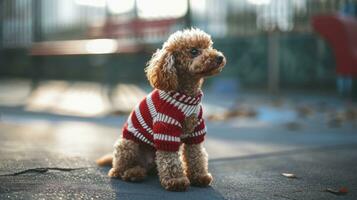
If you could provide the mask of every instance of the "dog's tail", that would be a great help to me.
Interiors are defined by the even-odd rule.
[[[96,160],[97,165],[102,166],[112,166],[113,157],[112,154],[107,154]]]

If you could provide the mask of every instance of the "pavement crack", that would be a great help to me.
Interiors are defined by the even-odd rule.
[[[13,173],[0,175],[1,176],[16,176],[28,173],[45,173],[51,170],[54,171],[62,171],[67,172],[71,171],[84,169],[88,169],[88,167],[74,168],[69,168],[51,167],[46,167],[44,168],[34,168],[28,169],[21,171]]]

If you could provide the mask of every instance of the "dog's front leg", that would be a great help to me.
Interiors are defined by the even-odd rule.
[[[208,171],[208,156],[205,149],[202,144],[184,144],[184,159],[186,170],[187,175],[192,185],[204,187],[208,186],[212,181],[213,179],[211,175]]]
[[[158,171],[159,176],[161,184],[166,190],[173,191],[183,191],[187,189],[189,187],[190,183],[187,177],[185,176],[181,161],[179,151],[175,152],[161,151],[158,150],[156,153],[156,160]]]

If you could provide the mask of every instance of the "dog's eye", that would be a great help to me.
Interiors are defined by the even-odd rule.
[[[192,48],[190,51],[190,52],[193,57],[197,57],[195,56],[199,55],[200,52],[199,51],[197,48]]]

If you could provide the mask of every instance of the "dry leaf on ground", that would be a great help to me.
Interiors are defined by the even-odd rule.
[[[291,173],[281,173],[282,176],[289,178],[298,178],[295,174]]]
[[[348,193],[348,189],[346,187],[342,187],[338,189],[338,190],[330,188],[325,189],[324,191],[327,192],[337,195],[346,195]]]
[[[221,121],[237,117],[253,118],[257,116],[258,113],[257,112],[255,109],[247,107],[238,107],[224,112],[213,114],[208,116],[208,120],[213,121]]]

